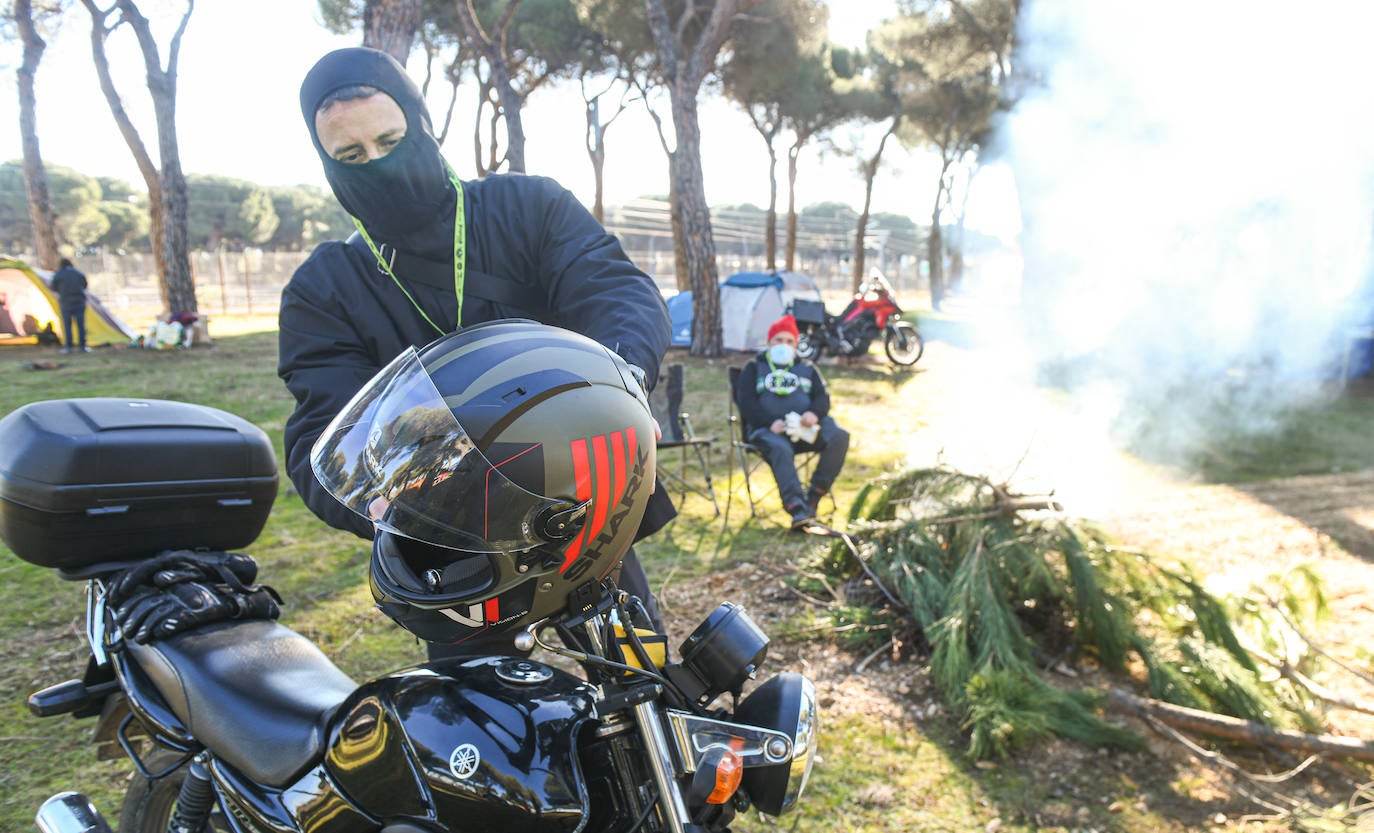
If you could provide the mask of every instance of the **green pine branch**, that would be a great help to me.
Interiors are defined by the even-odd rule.
[[[1276,726],[1310,725],[1313,719],[1284,681],[1265,678],[1235,630],[1233,607],[1209,593],[1184,566],[1165,566],[1147,554],[1117,549],[1094,527],[1053,514],[1024,512],[1029,503],[986,479],[941,467],[906,471],[864,486],[850,508],[850,527],[865,565],[856,564],[849,548],[837,545],[826,557],[831,573],[851,577],[865,571],[897,599],[927,645],[931,677],[944,700],[961,715],[975,757],[1000,756],[1050,733],[1096,745],[1137,746],[1141,739],[1101,718],[1102,693],[1091,690],[1066,691],[1049,684],[1039,668],[1039,658],[1078,653],[1119,674],[1135,669],[1152,698]],[[1290,611],[1311,603],[1311,590],[1301,598],[1277,601]]]

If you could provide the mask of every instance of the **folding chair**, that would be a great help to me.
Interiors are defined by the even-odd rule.
[[[741,470],[752,517],[757,517],[757,504],[777,488],[770,469],[766,465],[766,460],[758,448],[748,442],[746,433],[747,429],[741,417],[737,398],[737,383],[742,368],[732,366],[727,368],[729,388],[729,421],[731,429],[731,449],[726,512],[725,519],[727,524],[733,496],[737,490],[733,485],[733,470],[736,462]],[[799,478],[806,484],[819,457],[819,451],[804,451],[796,453],[795,462]],[[757,494],[752,484],[752,476],[762,465],[772,483]]]
[[[691,424],[690,415],[682,409],[685,386],[685,370],[682,364],[673,364],[665,367],[659,390],[664,392],[666,398],[651,397],[651,404],[665,436],[657,442],[657,474],[668,489],[671,484],[677,485],[682,501],[690,491],[712,501],[716,516],[721,515],[709,468],[709,452],[715,437],[697,437]],[[694,455],[701,472],[701,483],[691,482],[686,476],[689,448]],[[667,464],[664,452],[675,449],[680,451],[676,471]]]

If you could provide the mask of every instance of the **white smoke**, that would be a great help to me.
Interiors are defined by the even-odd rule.
[[[1285,408],[1328,392],[1350,327],[1374,314],[1367,293],[1374,212],[1374,90],[1366,60],[1368,32],[1374,31],[1374,5],[1331,0],[1301,4],[1231,0],[1129,4],[1079,0],[1032,0],[1024,6],[1020,32],[1026,64],[1043,73],[1005,122],[996,143],[1014,173],[1023,216],[1025,341],[1013,348],[1078,396],[1074,413],[1107,422],[1113,436],[1166,459],[1182,460],[1210,441],[1212,432],[1240,433],[1271,428]]]

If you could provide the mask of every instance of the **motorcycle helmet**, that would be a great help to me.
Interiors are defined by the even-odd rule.
[[[424,640],[454,644],[484,633],[520,627],[564,611],[571,590],[609,574],[630,547],[654,486],[655,446],[652,417],[642,388],[623,359],[593,340],[566,330],[521,319],[472,326],[401,354],[359,391],[316,441],[310,457],[315,476],[336,499],[374,524],[376,532],[370,566],[370,586],[380,609],[399,624]]]

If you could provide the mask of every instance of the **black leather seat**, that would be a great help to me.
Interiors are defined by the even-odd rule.
[[[223,622],[147,644],[125,643],[129,654],[145,672],[189,731],[218,757],[252,780],[275,788],[289,784],[322,756],[327,722],[334,709],[357,688],[357,684],[334,665],[311,641],[273,620]]]

